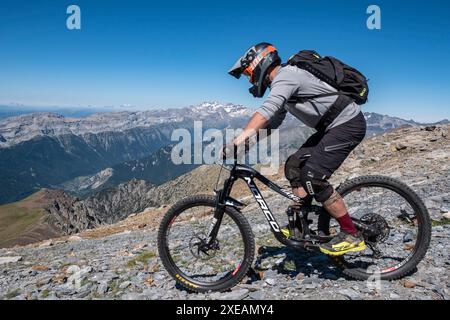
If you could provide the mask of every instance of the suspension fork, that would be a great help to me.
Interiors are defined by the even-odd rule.
[[[216,191],[216,200],[214,216],[211,223],[208,233],[206,242],[209,246],[213,244],[218,234],[223,218],[225,212],[226,202],[230,195],[233,186],[237,178],[232,174],[229,178],[225,180],[224,188]]]

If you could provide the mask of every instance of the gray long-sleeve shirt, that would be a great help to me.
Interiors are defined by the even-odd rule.
[[[287,101],[294,96],[309,96],[329,93],[338,91],[336,89],[319,79],[307,71],[293,66],[288,65],[280,68],[271,85],[269,96],[260,108],[256,111],[269,121],[269,128],[272,129],[278,128],[284,120],[288,111],[306,125],[313,128],[316,126],[324,114],[332,105],[336,100],[338,96],[331,96],[318,98],[310,100],[304,103],[291,103]],[[355,103],[350,103],[326,130],[328,130],[346,122],[359,114],[361,110],[360,106]]]

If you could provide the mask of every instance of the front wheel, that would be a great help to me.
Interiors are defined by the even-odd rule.
[[[363,176],[346,182],[339,187],[338,192],[343,196],[349,212],[359,227],[363,226],[363,233],[368,249],[360,253],[347,255],[333,259],[341,268],[345,274],[355,279],[366,280],[376,275],[382,280],[393,280],[401,278],[412,272],[424,257],[429,247],[431,236],[431,221],[427,210],[423,202],[415,192],[402,182],[392,178],[380,176]],[[339,226],[335,225],[336,233]]]
[[[246,218],[238,211],[231,207],[226,207],[217,238],[209,245],[206,239],[214,219],[215,207],[215,197],[198,195],[186,198],[173,206],[164,217],[160,225],[158,236],[158,248],[160,257],[164,266],[170,275],[182,286],[194,292],[225,291],[237,285],[247,273],[254,259],[255,244],[252,230]]]

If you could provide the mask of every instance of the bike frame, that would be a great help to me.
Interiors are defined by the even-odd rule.
[[[245,165],[239,164],[235,161],[234,165],[230,171],[230,177],[225,180],[223,189],[216,191],[216,208],[214,216],[207,239],[207,244],[212,244],[217,236],[223,217],[225,207],[229,206],[239,210],[245,205],[240,202],[230,197],[231,192],[235,182],[239,179],[244,180],[249,188],[253,196],[266,218],[276,239],[283,244],[290,247],[298,249],[317,249],[317,246],[310,240],[296,240],[287,237],[282,233],[281,228],[257,186],[255,180],[259,181],[275,192],[288,199],[293,201],[300,206],[304,205],[303,199],[295,195],[289,190],[284,189],[271,181],[253,168]]]

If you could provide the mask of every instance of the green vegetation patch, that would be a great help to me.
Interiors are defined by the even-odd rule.
[[[46,298],[50,295],[50,291],[46,289],[41,292],[41,297],[45,299]]]
[[[157,255],[153,252],[149,251],[144,251],[146,252],[143,252],[129,261],[128,260],[127,266],[130,268],[132,268],[136,266],[138,263],[147,264],[148,260],[155,257]]]
[[[439,221],[435,220],[432,221],[432,224],[434,227],[439,226],[448,225],[450,224],[450,220],[448,219],[443,219]]]
[[[15,290],[10,291],[3,297],[6,299],[12,299],[18,296],[20,293],[19,289],[15,289]]]
[[[44,216],[44,211],[41,209],[33,209],[20,206],[20,202],[16,203],[1,205],[0,208],[0,247],[5,245],[12,240],[16,239],[23,235],[28,231],[38,224]]]
[[[295,261],[291,260],[287,260],[287,262],[286,260],[283,266],[284,270],[289,271],[296,271],[297,269],[297,267]]]

